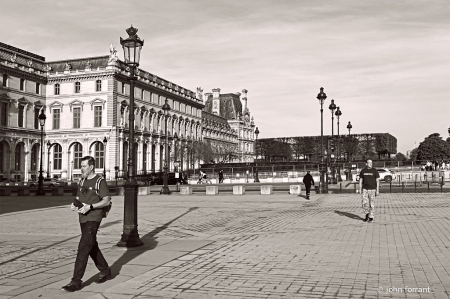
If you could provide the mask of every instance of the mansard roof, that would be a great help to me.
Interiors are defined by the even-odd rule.
[[[219,94],[220,102],[220,116],[224,118],[229,120],[234,119],[238,119],[240,114],[242,114],[242,104],[238,94],[228,93],[230,94]],[[204,112],[205,111],[209,113],[212,114],[212,107],[213,95],[209,94],[205,104]]]
[[[65,60],[48,62],[48,65],[52,68],[51,72],[63,72],[67,69],[68,64],[70,69],[71,70],[84,70],[89,63],[91,69],[104,68],[108,65],[108,56],[101,56],[99,57],[94,57],[78,59]]]

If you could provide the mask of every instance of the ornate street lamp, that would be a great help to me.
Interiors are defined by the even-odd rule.
[[[337,145],[337,158],[338,162],[337,167],[337,180],[338,182],[342,182],[342,180],[340,172],[340,166],[339,162],[340,158],[340,142],[339,123],[339,119],[342,114],[340,107],[337,107],[335,114],[337,118],[337,130],[338,134]]]
[[[38,189],[36,194],[37,196],[44,195],[45,195],[45,193],[43,189],[43,179],[44,181],[43,174],[42,164],[43,154],[43,149],[44,145],[43,140],[43,129],[45,124],[46,116],[43,111],[43,109],[38,117],[40,126],[41,126],[41,138],[40,147],[41,151],[40,156],[40,165],[38,183]]]
[[[130,69],[130,75],[129,79],[130,83],[130,96],[129,131],[129,150],[128,173],[127,180],[124,184],[124,218],[123,233],[120,240],[117,245],[120,247],[135,247],[143,245],[143,243],[140,239],[137,227],[137,209],[138,185],[135,176],[136,176],[135,161],[135,151],[134,130],[135,126],[134,121],[134,89],[136,79],[135,74],[135,68],[139,66],[140,54],[144,41],[139,38],[137,34],[138,29],[131,27],[125,30],[128,33],[129,37],[125,39],[120,38],[120,42],[123,48],[124,54],[124,61]]]
[[[103,163],[104,165],[103,178],[107,179],[106,178],[106,152],[107,140],[106,135],[103,140],[104,148],[104,158]]]
[[[329,108],[331,110],[332,120],[332,134],[331,141],[332,139],[332,144],[334,144],[334,110],[336,110],[336,106],[334,102],[334,99],[332,99]],[[331,182],[332,184],[336,184],[335,169],[335,162],[330,160],[331,168]],[[327,158],[330,157],[331,160],[331,153],[335,151],[334,150],[333,148],[330,148],[328,153]]]
[[[350,132],[352,128],[351,122],[349,120],[347,127],[347,128],[349,132],[349,138],[350,136]],[[348,159],[350,162],[350,154],[349,152]]]
[[[326,182],[325,181],[325,174],[327,169],[327,165],[326,160],[324,163],[323,154],[324,154],[323,147],[323,106],[324,102],[327,97],[325,93],[323,91],[324,87],[320,87],[320,92],[317,97],[321,106],[320,113],[321,111],[321,149],[320,156],[321,154],[320,173],[321,173],[320,178],[320,193],[323,194],[328,193],[328,187]]]
[[[256,146],[255,150],[256,154],[255,165],[255,177],[254,181],[255,183],[259,183],[260,182],[259,179],[258,175],[257,158],[258,158],[257,145],[258,136],[260,132],[259,131],[257,126],[255,132],[256,137],[255,148]]]
[[[47,149],[48,157],[47,161],[48,163],[47,170],[48,168],[47,174],[47,178],[50,178],[50,152],[52,145],[49,140],[48,142],[47,140]]]
[[[164,170],[163,183],[163,187],[160,193],[169,195],[170,191],[168,185],[168,177],[169,157],[168,136],[167,128],[168,124],[168,112],[169,112],[171,108],[168,102],[167,98],[166,97],[165,102],[165,103],[162,108],[164,112],[165,126],[165,159]]]

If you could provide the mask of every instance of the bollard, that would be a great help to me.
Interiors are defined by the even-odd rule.
[[[388,184],[390,184],[390,193],[392,193],[392,181]]]
[[[416,180],[414,183],[415,191],[415,193],[417,193],[416,190]]]
[[[340,193],[342,193],[342,183],[340,183]]]
[[[405,184],[406,183],[402,182],[402,193],[404,193],[404,190]]]
[[[427,181],[428,187],[428,194],[430,191],[430,185],[429,181]]]

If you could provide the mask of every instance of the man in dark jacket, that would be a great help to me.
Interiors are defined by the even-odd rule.
[[[311,177],[310,171],[307,171],[307,174],[304,176],[303,181],[304,185],[305,183],[306,191],[306,198],[307,200],[311,199],[309,197],[310,195],[311,185],[314,185],[314,181],[312,175]]]

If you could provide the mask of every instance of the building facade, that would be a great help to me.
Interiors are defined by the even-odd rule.
[[[251,115],[247,105],[247,90],[243,89],[241,93],[220,94],[220,88],[212,89],[212,93],[205,93],[205,105],[204,109],[205,115],[213,115],[210,117],[205,117],[205,119],[214,119],[223,123],[225,119],[228,124],[229,128],[231,134],[225,134],[225,136],[235,136],[228,139],[221,139],[226,142],[232,142],[235,144],[237,156],[233,162],[253,162],[255,157],[254,155],[255,129],[254,119]],[[223,126],[214,126],[220,130],[215,129],[213,124],[204,129],[204,137],[209,138],[212,136],[222,136]]]
[[[96,173],[102,173],[105,169],[107,178],[114,179],[116,170],[121,173],[126,172],[129,142],[135,142],[137,172],[161,171],[163,167],[166,122],[170,149],[178,148],[182,151],[190,142],[201,139],[201,128],[203,101],[197,98],[195,93],[162,78],[140,69],[136,70],[137,80],[135,86],[135,111],[129,111],[129,101],[130,91],[128,67],[118,59],[115,49],[111,46],[110,55],[69,60],[48,62],[41,56],[4,44],[0,43],[0,144],[0,177],[27,181],[37,179],[40,161],[40,142],[41,132],[37,117],[42,110],[47,117],[44,129],[43,166],[44,176],[66,178],[70,179],[80,176],[80,158],[89,154],[96,159]],[[131,141],[128,137],[128,113],[135,113],[135,140]],[[167,98],[171,109],[165,119],[162,106]],[[181,152],[178,159],[185,168],[188,164]],[[173,162],[169,167],[173,169]]]

